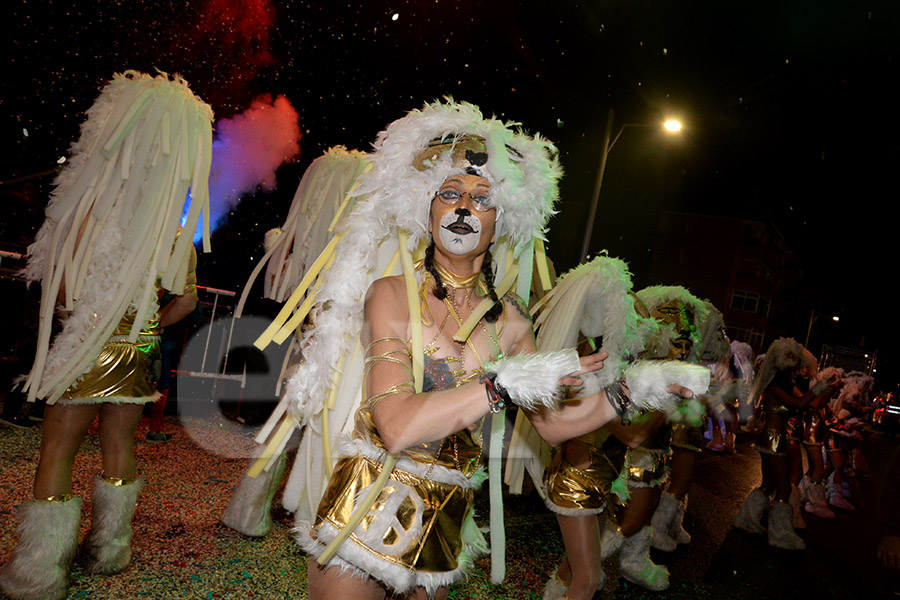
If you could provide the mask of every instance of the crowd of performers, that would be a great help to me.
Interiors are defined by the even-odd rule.
[[[554,281],[541,242],[557,203],[560,169],[554,145],[497,119],[485,119],[473,105],[448,101],[427,105],[388,125],[367,154],[336,147],[314,162],[303,177],[285,226],[266,238],[267,251],[243,293],[265,266],[264,294],[286,305],[256,344],[291,341],[281,401],[258,435],[259,447],[221,519],[244,535],[264,536],[271,527],[270,505],[283,480],[292,431],[303,433],[281,500],[296,517],[297,540],[307,553],[310,598],[445,598],[478,556],[490,551],[492,582],[504,579],[503,478],[511,494],[532,486],[557,516],[566,552],[543,592],[551,600],[591,598],[604,581],[603,561],[617,561],[622,576],[650,590],[667,589],[668,571],[650,559],[650,547],[669,552],[691,540],[683,522],[696,460],[701,448],[733,453],[736,427],[753,412],[762,462],[762,486],[749,495],[734,524],[781,548],[800,549],[803,511],[829,519],[833,508],[853,510],[842,479],[848,466],[865,469],[857,448],[861,408],[873,382],[866,375],[816,369],[814,357],[792,339],[778,339],[755,364],[748,344],[726,339],[720,311],[680,286],[655,286],[635,291],[625,262],[602,254]],[[191,236],[178,236],[183,198],[192,191],[185,229],[193,230],[206,214],[211,112],[181,79],[128,72],[113,79],[95,103],[52,194],[45,223],[29,253],[28,278],[43,283],[38,352],[28,383],[29,396],[48,400],[33,500],[20,506],[20,540],[0,574],[0,589],[12,599],[64,598],[75,554],[96,574],[121,572],[130,562],[131,522],[140,488],[131,447],[142,405],[158,398],[155,382],[160,329],[180,317],[178,303],[157,309],[164,290],[195,299]],[[71,496],[72,461],[89,426],[99,415],[103,470],[94,483],[92,530],[78,550],[81,499]],[[474,519],[474,493],[487,479],[491,503],[489,543]],[[509,409],[517,416],[508,449],[502,448]],[[802,474],[801,447],[806,449],[809,470]]]

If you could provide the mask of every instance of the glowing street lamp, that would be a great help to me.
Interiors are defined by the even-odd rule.
[[[820,315],[816,314],[814,308],[811,311],[809,323],[806,338],[806,340],[803,346],[808,348],[811,330],[813,325],[818,319]],[[840,320],[838,314],[831,317],[831,321],[838,322]]]
[[[682,130],[682,125],[680,121],[674,119],[670,119],[664,122],[663,126],[665,130],[671,133],[678,133]]]
[[[601,188],[609,152],[627,127],[655,127],[655,124],[642,124],[626,123],[621,125],[615,137],[611,139],[614,122],[614,111],[610,108],[602,145],[599,166],[591,201],[583,242],[580,261],[584,262],[587,257],[599,200],[599,193]],[[679,120],[669,119],[662,124],[663,130],[669,134],[676,134],[681,132],[683,126]]]

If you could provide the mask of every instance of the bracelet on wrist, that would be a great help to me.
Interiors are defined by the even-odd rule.
[[[630,425],[633,417],[639,413],[625,392],[620,382],[617,381],[606,387],[605,391],[607,399],[614,410],[619,417],[622,425]]]
[[[495,414],[500,412],[508,406],[509,402],[509,397],[504,388],[496,383],[496,373],[486,373],[480,376],[480,381],[484,384],[488,401],[490,413]]]

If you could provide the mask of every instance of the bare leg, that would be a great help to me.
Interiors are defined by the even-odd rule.
[[[789,464],[789,484],[798,485],[803,475],[802,460],[801,446],[800,442],[792,439],[788,446],[787,452]]]
[[[763,466],[763,490],[768,494],[775,490],[775,501],[787,502],[790,496],[789,466],[787,457],[765,454],[761,454],[761,462]]]
[[[600,574],[602,570],[601,553],[601,531],[605,526],[606,514],[596,516],[576,517],[575,516],[557,515],[566,550],[566,557],[557,572],[561,579],[571,582],[565,594],[573,600],[591,600],[600,585]]]
[[[133,478],[137,475],[133,453],[134,435],[136,426],[140,418],[143,408],[143,404],[122,404],[104,403],[100,412],[99,431],[103,462],[103,473],[109,477]]]
[[[821,445],[805,445],[809,467],[808,472],[809,480],[815,483],[820,483],[825,476],[825,468]]]
[[[71,492],[72,465],[79,448],[90,426],[100,411],[101,404],[66,405],[56,404],[47,404],[43,419],[40,458],[35,477],[33,491],[35,498],[46,498]]]
[[[671,480],[667,491],[676,498],[680,500],[687,494],[690,488],[692,479],[695,469],[697,454],[695,451],[675,446],[673,452],[670,462],[671,468],[670,474]]]
[[[348,599],[369,600],[383,600],[387,597],[386,590],[380,585],[370,578],[361,578],[356,575],[346,572],[342,574],[339,567],[324,568],[311,556],[308,560],[308,584],[310,600],[344,600]]]
[[[843,479],[843,470],[846,463],[846,456],[843,449],[836,449],[830,453],[830,457],[833,467],[832,479],[835,485],[839,487],[842,485]]]
[[[630,488],[630,496],[619,524],[622,534],[627,537],[635,534],[648,524],[658,504],[661,490],[657,487]]]
[[[431,600],[427,594],[424,588],[420,587],[405,598],[408,600]],[[435,591],[434,600],[445,600],[447,597],[449,589],[446,587],[442,587]]]

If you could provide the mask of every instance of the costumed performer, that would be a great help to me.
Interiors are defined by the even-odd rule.
[[[70,566],[76,551],[82,500],[72,496],[72,463],[88,428],[98,416],[103,471],[94,479],[91,529],[81,548],[87,567],[92,573],[111,574],[125,569],[131,560],[131,523],[141,485],[132,451],[135,428],[145,403],[157,400],[159,329],[178,317],[176,310],[164,308],[157,314],[157,300],[162,289],[186,296],[192,293],[194,256],[191,235],[177,235],[186,198],[191,197],[185,227],[193,232],[202,211],[204,249],[208,251],[208,182],[211,153],[211,109],[190,91],[184,79],[129,72],[115,76],[89,110],[78,142],[72,146],[71,156],[57,178],[44,223],[28,254],[27,280],[43,282],[37,355],[26,385],[30,400],[46,398],[40,457],[34,482],[34,499],[20,506],[20,540],[0,575],[0,589],[12,599],[56,599],[65,597]],[[61,330],[50,345],[53,318],[60,318]]]
[[[856,507],[844,497],[849,495],[848,485],[844,477],[852,471],[849,460],[858,448],[858,440],[862,438],[861,430],[864,424],[860,408],[866,393],[866,388],[872,378],[859,372],[850,372],[845,375],[845,383],[837,396],[830,404],[831,414],[827,424],[826,448],[830,472],[827,478],[826,497],[830,506],[844,510],[854,511]]]
[[[797,485],[792,482],[791,496],[788,503],[794,507],[796,502],[802,503],[805,511],[821,518],[832,519],[835,515],[828,506],[824,482],[826,474],[824,455],[824,445],[828,430],[827,422],[829,417],[830,398],[826,394],[813,400],[801,412],[802,442],[806,452],[808,467]],[[816,375],[816,380],[828,380],[835,372],[842,377],[842,371],[833,367],[828,367]],[[795,511],[794,525],[797,529],[798,521]],[[835,390],[830,395],[840,394],[839,390]],[[795,389],[795,396],[800,391]]]
[[[612,435],[608,444],[621,443],[628,447],[626,460],[628,496],[627,501],[618,504],[613,514],[615,521],[608,520],[602,539],[602,559],[617,558],[623,577],[645,588],[657,591],[669,588],[669,573],[665,566],[653,562],[650,557],[651,542],[654,534],[651,519],[660,502],[662,490],[668,482],[673,429],[681,424],[696,428],[706,409],[696,402],[683,406],[684,410],[671,416],[659,412],[646,414],[629,422],[612,422],[605,427]],[[652,286],[638,291],[637,295],[659,327],[657,334],[650,336],[641,359],[667,359],[696,364],[701,352],[698,324],[707,318],[706,305],[682,286]]]
[[[674,551],[679,545],[690,543],[691,537],[683,525],[688,502],[688,495],[703,440],[704,423],[694,424],[681,422],[673,424],[671,431],[672,435],[669,480],[668,486],[661,493],[659,503],[650,522],[653,529],[652,546],[657,549],[669,552]],[[724,405],[737,399],[740,393],[740,382],[731,376],[731,346],[726,334],[722,314],[709,300],[702,300],[703,310],[699,311],[696,306],[686,309],[698,324],[699,342],[685,358],[691,362],[698,362],[708,368],[711,374],[710,392],[699,397],[706,406],[709,413],[724,414]]]
[[[792,550],[805,549],[805,542],[794,532],[792,508],[788,503],[791,494],[790,467],[787,450],[790,441],[789,422],[796,412],[818,397],[832,392],[840,386],[839,375],[834,374],[831,379],[818,381],[802,396],[795,395],[794,390],[804,371],[814,369],[814,365],[809,365],[802,345],[790,338],[779,338],[770,345],[760,366],[751,393],[751,404],[762,408],[763,429],[755,446],[761,457],[762,485],[752,490],[736,515],[734,526],[750,533],[767,534],[768,543],[774,547]],[[763,526],[762,521],[767,509],[769,513],[767,525]]]
[[[673,361],[636,361],[649,336],[657,332],[658,327],[631,291],[630,274],[624,261],[602,255],[564,275],[551,292],[535,305],[538,349],[542,351],[574,346],[597,347],[608,355],[603,370],[584,375],[585,386],[568,390],[568,401],[589,402],[602,390],[613,397],[627,388],[634,398],[651,390],[654,394],[665,395],[667,386],[676,382],[698,393],[705,392],[710,377],[706,369]],[[566,550],[565,556],[545,586],[544,598],[550,600],[591,598],[605,582],[601,559],[601,535],[608,515],[605,510],[610,493],[627,494],[623,471],[626,449],[622,443],[605,444],[610,432],[602,428],[562,443],[552,449],[538,437],[521,410],[517,417],[507,460],[506,479],[512,493],[521,493],[524,471],[529,472],[547,507],[556,514]],[[620,416],[625,420],[636,417],[635,413]],[[681,406],[672,404],[666,408],[673,411]]]
[[[535,254],[541,256],[543,231],[556,199],[560,171],[552,144],[535,135],[534,139],[495,119],[484,119],[473,105],[451,102],[428,105],[389,125],[376,142],[368,172],[359,177],[354,209],[341,225],[332,248],[314,266],[321,270],[309,296],[311,327],[304,332],[301,349],[304,359],[286,387],[285,402],[262,431],[269,446],[248,473],[248,477],[275,463],[296,417],[308,426],[284,495],[305,500],[297,509],[298,539],[310,555],[309,586],[311,598],[410,596],[446,597],[448,585],[463,578],[472,558],[487,547],[473,519],[473,493],[484,476],[480,468],[483,417],[491,413],[491,491],[499,501],[499,464],[505,404],[513,402],[530,410],[542,433],[557,442],[599,426],[618,414],[610,402],[578,403],[555,413],[559,386],[581,382],[571,375],[600,368],[603,354],[579,359],[576,351],[535,354],[530,320],[520,297],[529,293]],[[492,504],[493,581],[502,581],[502,507]],[[276,323],[258,343],[287,338],[306,316],[305,309]],[[342,430],[352,434],[341,441],[332,459],[331,449]],[[672,402],[691,391],[673,386]],[[403,274],[396,277],[398,260]]]
[[[265,253],[249,276],[235,309],[235,317],[240,318],[255,281],[265,266],[262,297],[278,302],[285,302],[294,290],[300,286],[307,272],[334,238],[337,226],[352,208],[355,198],[351,193],[359,176],[368,166],[365,153],[336,145],[312,162],[300,180],[283,225],[266,232],[264,239]],[[221,518],[223,524],[245,535],[257,537],[266,535],[272,527],[271,504],[280,486],[287,463],[287,454],[282,453],[276,465],[256,477],[243,477]],[[297,328],[286,351],[276,387],[276,394],[281,395],[282,383],[291,377],[302,360],[299,350],[301,328]],[[289,494],[283,498],[283,505],[290,513],[298,510],[297,494]],[[316,452],[322,446],[306,444]],[[259,446],[257,455],[263,451]]]

